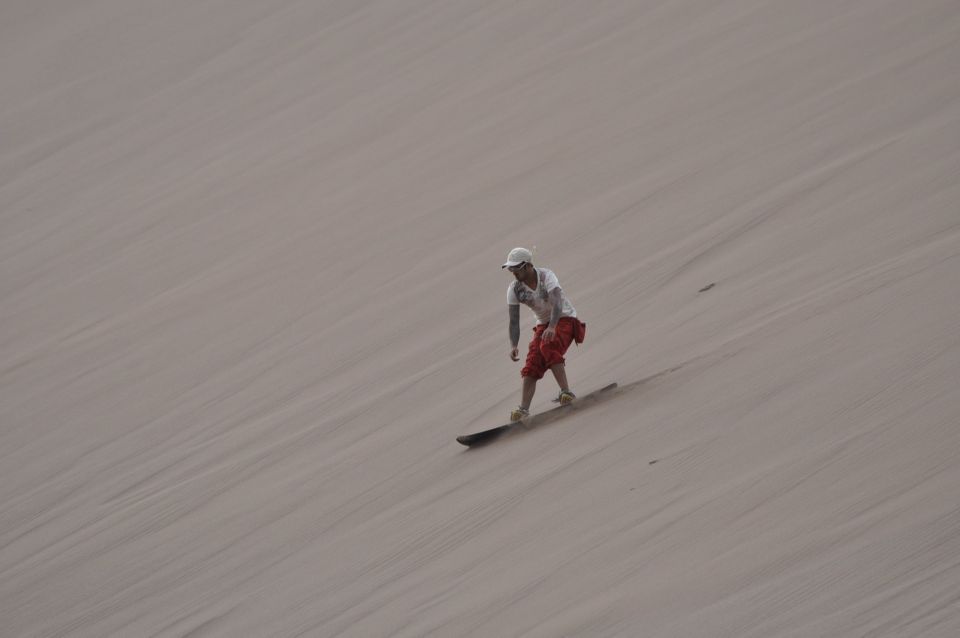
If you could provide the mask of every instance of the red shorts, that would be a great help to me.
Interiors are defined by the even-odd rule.
[[[554,339],[550,341],[543,341],[542,336],[543,331],[547,328],[547,324],[537,324],[534,329],[534,336],[529,345],[524,367],[521,371],[521,376],[542,379],[547,370],[554,365],[565,363],[564,354],[574,340],[575,333],[581,325],[578,319],[571,317],[562,317],[556,327],[556,334]]]

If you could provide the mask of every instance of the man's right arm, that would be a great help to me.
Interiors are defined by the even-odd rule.
[[[514,349],[518,348],[520,333],[520,305],[508,305],[509,323],[509,331],[510,343]]]

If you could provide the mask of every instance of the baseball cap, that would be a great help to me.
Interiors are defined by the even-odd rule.
[[[532,263],[532,254],[530,250],[522,247],[515,247],[508,254],[507,261],[502,266],[502,268],[513,267],[525,262]]]

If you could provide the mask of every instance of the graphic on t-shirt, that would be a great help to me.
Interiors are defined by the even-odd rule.
[[[555,274],[547,269],[536,269],[538,284],[535,290],[530,289],[527,285],[520,281],[513,281],[508,288],[508,305],[514,305],[523,304],[531,308],[538,318],[538,323],[544,324],[549,323],[552,311],[552,306],[549,300],[549,292],[556,288],[560,288],[559,282]],[[561,317],[576,317],[576,311],[568,299],[563,294],[561,288]]]

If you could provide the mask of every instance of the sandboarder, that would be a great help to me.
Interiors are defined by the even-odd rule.
[[[576,397],[570,389],[566,373],[564,355],[572,342],[582,343],[585,333],[585,325],[577,317],[576,311],[564,293],[555,274],[550,269],[533,267],[531,251],[519,246],[511,250],[503,267],[515,276],[508,289],[509,336],[511,345],[510,359],[519,362],[519,346],[520,329],[519,307],[521,303],[531,308],[538,320],[533,337],[529,344],[525,363],[521,371],[522,383],[521,404],[510,413],[511,422],[526,421],[530,416],[529,408],[535,392],[537,381],[543,377],[548,369],[552,372],[560,388],[558,401],[562,406],[571,403]]]

